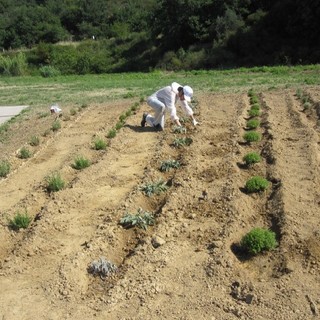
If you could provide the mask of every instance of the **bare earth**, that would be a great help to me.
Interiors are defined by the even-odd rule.
[[[260,93],[262,111],[260,132],[264,135],[262,141],[247,146],[243,140],[249,103],[247,93],[202,95],[197,97],[199,102],[196,113],[201,125],[194,128],[187,122],[187,134],[174,134],[168,118],[165,132],[156,132],[139,126],[142,113],[150,108],[143,102],[138,112],[130,116],[105,151],[92,150],[93,136],[104,136],[116,123],[120,115],[129,109],[131,101],[120,101],[102,105],[92,105],[67,119],[62,117],[62,127],[60,131],[42,136],[54,120],[50,117],[40,118],[33,114],[23,123],[13,125],[8,142],[1,145],[1,159],[9,158],[12,170],[8,177],[0,181],[0,320],[29,319],[208,319],[212,320],[237,319],[318,319],[320,315],[320,169],[320,100],[319,87],[308,87],[306,91],[312,102],[312,108],[305,111],[293,90],[267,91]],[[239,242],[244,234],[255,227],[271,228],[276,234],[280,245],[274,250],[249,259],[239,248]],[[155,213],[157,223],[145,231],[141,229],[124,229],[118,222],[125,213],[136,213],[138,208]],[[102,256],[116,265],[119,269],[113,276],[103,279],[88,272],[87,267]],[[255,174],[265,177],[273,184],[265,193],[249,195],[242,191],[246,181]],[[8,219],[25,210],[34,218],[29,229],[17,231],[8,229]],[[168,181],[169,191],[157,196],[147,197],[140,189],[141,185],[160,180]],[[64,190],[50,194],[46,190],[46,177],[57,170],[68,184]],[[39,135],[42,141],[38,147],[29,146],[34,155],[25,161],[16,156],[17,150],[28,143],[32,135]],[[252,168],[244,168],[242,158],[249,150],[261,153],[263,161]],[[177,158],[184,166],[164,173],[159,170],[161,161]],[[71,165],[78,154],[91,159],[91,166],[81,171],[73,169]],[[171,144],[176,137],[192,137],[193,144],[176,149]]]

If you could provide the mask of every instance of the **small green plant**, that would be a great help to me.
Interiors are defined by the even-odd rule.
[[[70,115],[73,115],[71,116],[76,115],[77,111],[76,109],[72,108],[70,111]]]
[[[130,108],[129,110],[127,110],[125,114],[127,118],[128,117],[132,115],[132,112]]]
[[[261,228],[254,228],[243,237],[240,243],[242,248],[251,254],[255,255],[263,251],[274,249],[278,244],[276,240],[276,238],[275,233],[267,229]]]
[[[248,115],[251,117],[255,117],[260,116],[260,110],[255,109],[251,109],[248,111]]]
[[[300,100],[302,98],[303,94],[303,92],[301,88],[298,88],[296,91],[296,95]]]
[[[145,184],[140,187],[140,190],[144,192],[148,197],[150,197],[155,194],[157,194],[157,195],[168,190],[168,185],[164,181],[160,179],[160,180],[156,182],[152,182]]]
[[[9,174],[10,170],[10,165],[9,161],[5,160],[1,160],[0,163],[0,177],[5,177]]]
[[[303,111],[310,110],[312,106],[313,105],[309,102],[305,102],[303,105]]]
[[[131,111],[133,111],[133,112],[137,110],[139,107],[139,103],[138,102],[134,103],[131,107]]]
[[[194,141],[191,138],[187,137],[183,138],[176,138],[173,142],[173,146],[178,148],[182,146],[187,146],[192,145],[190,144]]]
[[[124,122],[120,121],[118,121],[115,126],[116,131],[117,130],[119,130],[124,126]]]
[[[260,110],[260,106],[259,103],[256,103],[252,105],[250,109],[253,110],[258,110],[259,111]]]
[[[245,185],[245,188],[248,193],[255,193],[260,192],[266,190],[269,186],[269,181],[259,176],[254,176],[248,180]]]
[[[261,134],[259,132],[253,131],[250,131],[246,132],[243,136],[244,140],[249,143],[253,142],[257,142],[261,140]]]
[[[261,160],[261,156],[255,152],[253,152],[246,154],[243,158],[243,160],[247,166],[250,166],[256,163],[259,163]]]
[[[136,214],[132,214],[128,213],[125,215],[120,219],[120,223],[124,228],[128,228],[135,227],[135,226],[144,230],[147,230],[147,226],[154,225],[155,221],[154,215],[151,213],[144,211],[140,208],[139,208],[137,213]]]
[[[85,168],[90,166],[90,161],[84,157],[80,156],[78,156],[74,161],[74,163],[72,165],[73,168],[77,170],[81,170]]]
[[[49,116],[51,114],[48,112],[40,112],[39,114],[38,112],[38,117],[39,119],[44,118]]]
[[[32,136],[29,143],[31,146],[38,146],[40,143],[40,138],[37,136]]]
[[[51,131],[59,131],[57,130],[61,129],[61,124],[59,120],[55,120],[52,125],[51,129],[53,130]]]
[[[187,132],[187,129],[185,127],[181,126],[176,126],[173,128],[173,132],[175,133],[179,133],[182,134]]]
[[[42,135],[44,136],[42,137],[48,137],[46,136],[50,135],[51,130],[49,129],[48,129],[44,131]]]
[[[253,89],[251,89],[253,88],[249,89],[248,94],[249,97],[253,97],[251,96],[255,95],[255,93]]]
[[[260,121],[256,119],[250,119],[252,120],[248,120],[247,123],[247,128],[251,129],[255,129],[260,126]]]
[[[110,276],[118,270],[117,266],[110,261],[106,260],[104,257],[100,257],[99,260],[95,261],[94,261],[88,266],[87,271],[93,275],[95,276],[99,275],[101,279],[105,279],[106,277]]]
[[[32,220],[32,219],[28,214],[26,210],[24,214],[22,214],[19,212],[16,213],[13,219],[9,220],[9,227],[14,230],[18,230],[21,228],[27,228]]]
[[[64,181],[59,173],[54,173],[52,174],[46,178],[47,184],[47,190],[50,192],[56,192],[62,190],[65,186],[65,181]]]
[[[124,122],[125,121],[127,117],[126,114],[121,114],[119,117],[120,122]]]
[[[259,102],[259,99],[257,95],[253,94],[250,98],[250,104],[254,104]]]
[[[110,129],[108,133],[107,134],[107,138],[114,138],[115,137],[117,133],[116,129]]]
[[[181,165],[179,161],[175,160],[174,160],[168,159],[170,160],[163,161],[160,166],[160,171],[163,172],[167,172],[172,168],[174,168],[175,169],[180,167]]]
[[[97,150],[105,150],[107,146],[106,140],[105,142],[104,140],[100,138],[96,138],[93,143],[94,143],[94,149]]]
[[[18,153],[19,158],[24,159],[30,158],[32,154],[30,150],[28,148],[24,147],[22,147],[19,151],[19,155]]]

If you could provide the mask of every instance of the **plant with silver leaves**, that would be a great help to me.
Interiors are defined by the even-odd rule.
[[[116,272],[118,268],[117,267],[116,265],[111,262],[107,260],[103,257],[100,257],[99,260],[95,261],[92,262],[88,267],[88,272],[95,276],[100,276],[101,278],[105,278]]]

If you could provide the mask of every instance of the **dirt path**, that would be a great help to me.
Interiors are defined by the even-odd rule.
[[[173,133],[173,128],[168,125],[165,132],[153,132],[139,127],[141,113],[148,108],[144,103],[138,112],[129,117],[105,152],[97,152],[90,147],[94,135],[107,133],[130,106],[120,102],[112,106],[92,106],[72,121],[64,126],[59,134],[52,136],[40,150],[6,179],[0,181],[1,226],[0,265],[0,313],[3,319],[265,319],[313,319],[319,316],[320,296],[319,286],[320,254],[319,213],[319,134],[316,116],[307,116],[294,92],[288,90],[284,92],[273,91],[260,93],[262,109],[260,133],[264,136],[260,143],[249,145],[243,143],[249,99],[246,93],[222,95],[199,96],[199,105],[196,112],[201,125],[195,128],[186,122],[187,133]],[[246,232],[257,226],[267,227],[276,232],[279,245],[277,249],[248,260],[237,251],[237,244]],[[138,229],[124,229],[118,222],[125,213],[135,213],[140,208],[155,213],[157,223],[146,231]],[[104,257],[118,266],[118,272],[107,280],[94,277],[87,272],[88,265],[100,257]],[[5,214],[12,215],[20,208],[26,208],[35,219],[29,229],[17,232],[8,229]],[[253,175],[264,175],[272,184],[264,194],[248,195],[243,190],[244,182]],[[50,195],[45,191],[44,180],[49,173],[58,170],[68,182],[66,189]],[[167,181],[169,191],[149,198],[139,189],[143,183],[161,180]],[[249,151],[261,152],[263,159],[261,163],[250,169],[243,168],[242,157]],[[92,160],[92,165],[80,172],[70,167],[77,154],[84,155]],[[182,164],[181,168],[164,172],[159,171],[161,161],[177,158]],[[173,147],[174,138],[192,137],[192,145],[180,148]],[[320,97],[308,90],[315,107]]]

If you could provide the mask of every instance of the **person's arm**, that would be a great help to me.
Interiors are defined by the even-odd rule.
[[[192,108],[188,105],[187,101],[183,100],[184,101],[179,101],[181,102],[181,106],[183,110],[191,119],[194,126],[196,126],[198,123],[194,117],[193,114],[194,114]]]

